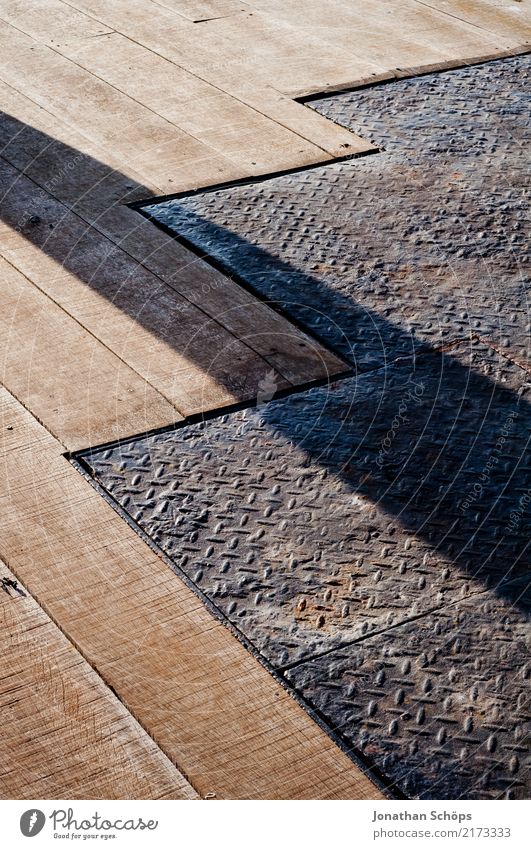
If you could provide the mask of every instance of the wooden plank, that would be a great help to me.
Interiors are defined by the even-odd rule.
[[[60,454],[60,446],[5,389],[0,393],[0,454],[3,468],[0,477],[0,554],[108,685],[112,686],[125,705],[200,794],[213,793],[222,798],[381,798],[380,792],[220,622],[214,620],[201,601],[146,545]]]
[[[499,31],[485,31],[434,7],[434,3],[421,3],[416,0],[403,0],[398,11],[395,3],[384,0],[376,5],[347,4],[342,0],[328,0],[325,5],[313,5],[309,7],[300,0],[287,4],[274,0],[251,0],[252,5],[264,14],[281,22],[296,26],[300,32],[322,39],[325,43],[336,44],[345,51],[355,51],[382,69],[384,74],[394,75],[407,69],[409,73],[431,67],[443,67],[450,63],[486,57],[497,51],[503,52],[520,46],[524,38],[522,33],[519,38],[506,32],[501,15]],[[284,91],[293,97],[311,93],[313,89],[296,85],[294,80]],[[343,78],[343,85],[353,86],[366,83],[365,79]],[[328,81],[322,89],[338,88],[341,81]],[[494,11],[491,20],[497,20]]]
[[[140,284],[136,263],[154,273],[182,296],[178,303],[191,302],[201,310],[200,320],[206,323],[205,313],[232,335],[244,339],[247,347],[263,358],[289,382],[298,383],[343,371],[343,364],[335,357],[235,283],[215,270],[144,219],[140,214],[122,205],[124,198],[145,197],[150,193],[129,175],[123,175],[96,159],[100,152],[93,144],[83,146],[91,155],[82,154],[71,145],[84,145],[84,138],[8,87],[0,87],[2,97],[12,115],[1,123],[0,136],[4,156],[18,168],[24,170],[42,187],[75,209],[83,219],[135,260],[133,288],[138,292]],[[16,197],[4,200],[3,216],[14,226],[35,203],[35,186],[24,183],[26,195],[18,184]],[[70,263],[75,263],[75,254],[81,247],[84,231],[78,227],[71,234],[72,251],[66,246],[53,256],[61,262],[66,254]],[[95,248],[84,273],[97,266],[97,258],[110,250],[108,246]],[[204,375],[210,362],[205,360],[216,339],[215,333],[201,351]],[[141,327],[128,335],[128,344],[140,345]],[[149,346],[138,354],[144,364],[156,356]],[[204,396],[205,385],[199,396],[202,402],[224,401],[210,392]],[[167,318],[165,313],[162,318],[153,316],[154,327],[162,327]],[[65,211],[62,207],[55,215],[64,225]],[[152,298],[156,287],[152,282],[145,284]],[[28,254],[30,246],[19,239],[19,246]],[[40,267],[40,254],[34,251],[34,265]],[[173,370],[182,373],[182,365],[173,360]],[[223,366],[216,350],[216,370]],[[48,284],[56,275],[58,270],[52,267]],[[70,143],[64,144],[51,137],[50,133]],[[54,298],[61,300],[60,290],[54,289]],[[187,334],[179,328],[181,344]],[[54,245],[47,239],[46,248],[50,252]],[[123,318],[117,317],[116,326],[123,324]],[[154,311],[157,303],[150,303],[149,310]],[[36,238],[35,228],[31,228],[32,238]],[[15,179],[12,172],[5,181]],[[258,326],[261,333],[252,332]],[[92,274],[91,284],[97,282]]]
[[[112,33],[96,39],[67,40],[53,46],[55,50],[152,111],[230,161],[237,167],[240,176],[248,176],[270,170],[281,170],[290,167],[295,155],[303,162],[315,161],[317,150],[285,127],[249,106],[118,33]],[[341,135],[352,137],[351,142],[357,141],[357,137],[345,131]],[[328,158],[324,151],[318,154],[323,161]],[[178,166],[172,179],[180,179]]]
[[[6,262],[0,258],[1,294],[0,325],[0,363],[4,383],[48,428],[67,449],[72,450],[158,427],[181,417],[176,409],[144,380]]]
[[[1,78],[58,117],[69,122],[87,136],[131,165],[145,179],[153,182],[161,193],[173,189],[172,179],[178,179],[180,171],[199,169],[213,182],[235,178],[235,169],[230,162],[207,145],[175,127],[167,121],[45,46],[38,43],[8,25],[0,23],[0,74]]]
[[[248,4],[239,0],[156,0],[161,5],[175,12],[193,22],[197,22],[235,15],[248,10]]]
[[[501,52],[521,44],[522,39],[516,41],[504,35],[487,32],[433,8],[428,4],[414,0],[402,0],[400,11],[400,24],[404,27],[408,34],[421,44],[444,52],[447,59],[464,62],[478,56],[497,50]],[[387,26],[396,26],[396,6],[392,0],[382,0],[377,9],[369,9],[368,22],[377,24],[381,20],[385,21]]]
[[[439,11],[485,30],[494,35],[506,36],[520,43],[528,41],[531,35],[531,0],[490,0],[486,2],[482,0],[424,0],[425,4]]]
[[[150,33],[153,39],[160,39],[159,45],[172,42],[178,45],[186,40],[197,43],[196,39],[201,40],[201,30],[193,22],[156,0],[115,0],[112,4],[104,0],[62,0],[66,5],[70,6],[116,31],[134,38],[133,33],[142,34]],[[136,39],[142,44],[144,40]],[[222,64],[221,59],[218,64]]]
[[[364,58],[380,68],[378,78],[392,71],[394,65],[401,64],[407,66],[443,60],[445,52],[431,45],[425,47],[414,39],[406,26],[396,27],[396,21],[391,21],[379,11],[379,5],[372,8],[355,3],[347,4],[342,0],[327,0],[326,4],[313,4],[309,6],[301,0],[294,0],[289,5],[278,0],[251,0],[253,7],[272,18],[297,28],[301,34],[306,33],[315,37],[319,36],[326,43],[339,46],[343,50],[349,52],[359,52]],[[339,85],[339,80],[327,82],[323,89]],[[288,84],[289,91],[302,90],[301,86]],[[402,5],[395,15],[401,17]]]
[[[248,4],[255,13],[228,17],[185,28],[172,11],[149,2],[118,0],[111,5],[99,0],[68,0],[74,5],[99,21],[118,30],[137,42],[250,105],[296,132],[300,131],[300,111],[279,106],[268,92],[271,88],[299,97],[313,92],[363,84],[396,76],[462,64],[522,50],[522,39],[506,32],[502,17],[497,30],[495,10],[491,30],[482,29],[416,0],[404,0],[400,7],[397,27],[397,10],[395,2],[383,2],[374,6],[348,0],[330,0],[325,4],[265,2],[254,0]],[[303,135],[336,156],[337,145],[321,138],[322,128],[308,123]]]
[[[199,171],[209,175],[207,183],[292,167],[294,160],[303,164],[328,159],[327,153],[281,124],[118,33],[110,32],[94,39],[76,35],[85,30],[84,21],[94,26],[98,23],[73,8],[72,35],[57,27],[57,16],[51,16],[47,27],[45,11],[49,1],[53,8],[64,6],[56,0],[38,0],[35,16],[23,7],[10,7],[4,16],[11,24],[51,48],[48,53],[41,51],[31,56],[32,86],[11,70],[4,70],[4,78],[58,115],[51,75],[55,75],[75,93],[69,108],[69,120],[84,128],[87,117],[94,111],[96,130],[91,128],[92,138],[109,146],[111,141],[105,133],[113,122],[122,127],[117,139],[112,138],[113,149],[123,153],[125,144],[130,152],[125,154],[129,162],[132,154],[128,141],[131,125],[135,126],[135,142],[139,142],[135,160],[136,169],[157,183],[161,190],[171,191],[171,182],[181,184],[190,172]],[[17,63],[24,67],[23,43],[17,30],[12,37],[23,52]],[[83,109],[75,96],[76,88],[83,91]],[[149,138],[148,151],[142,151],[143,138]],[[55,54],[59,54],[72,62],[61,63]],[[39,72],[34,82],[34,64],[38,64]],[[99,112],[93,110],[92,100],[97,101]],[[115,95],[105,86],[105,82],[117,91]],[[177,128],[172,136],[169,125]],[[127,128],[120,113],[127,117]],[[42,87],[47,87],[44,100]],[[121,103],[118,95],[126,95]]]
[[[112,4],[107,4],[102,0],[71,0],[71,5],[131,38],[178,65],[230,93],[232,85],[239,85],[243,79],[251,80],[260,86],[269,85],[279,89],[296,85],[310,89],[319,90],[340,79],[362,78],[368,80],[383,71],[359,55],[355,55],[322,41],[318,35],[301,34],[296,27],[285,24],[259,12],[214,20],[183,29],[182,24],[165,9],[157,11],[156,5],[147,0],[141,4],[118,0]]]
[[[0,160],[0,177],[11,189],[3,202],[3,217],[8,226],[0,239],[0,253],[16,268],[58,304],[83,327],[166,398],[183,416],[256,397],[258,384],[273,367],[208,315],[188,301],[77,216],[45,193],[43,197],[31,181]],[[173,411],[162,424],[168,424],[179,416]],[[282,375],[277,375],[279,389],[287,385]]]
[[[231,95],[252,106],[277,122],[304,137],[310,139],[333,157],[341,157],[377,151],[377,147],[367,140],[325,118],[315,110],[308,107],[275,90],[272,86],[259,86],[244,80],[231,83]],[[391,75],[382,74],[370,77],[374,81],[385,79]]]
[[[209,21],[201,26],[201,52],[196,47],[197,36],[192,29],[179,39],[170,32],[157,32],[152,17],[138,14],[131,20],[120,19],[121,0],[114,4],[112,12],[105,10],[103,0],[72,0],[76,5],[108,25],[112,24],[135,39],[203,78],[230,92],[246,79],[261,87],[270,85],[292,96],[341,86],[365,84],[372,79],[380,79],[396,69],[412,71],[476,60],[521,47],[521,39],[509,38],[503,31],[490,33],[415,0],[404,0],[399,9],[400,27],[397,27],[397,10],[395,2],[384,2],[373,6],[341,0],[323,5],[253,1],[254,14]],[[240,46],[236,53],[232,48],[235,42]]]
[[[6,373],[18,395],[58,432],[77,415],[71,375],[92,375],[97,425],[105,428],[108,395],[119,368],[139,379],[116,419],[128,434],[128,416],[150,381],[182,408],[194,412],[255,393],[255,383],[273,363],[285,381],[317,374],[308,339],[121,203],[136,193],[178,191],[264,171],[321,161],[338,154],[350,137],[275,91],[299,93],[386,78],[431,65],[442,67],[518,48],[520,35],[498,3],[454,2],[449,13],[431,8],[437,3],[402,2],[398,27],[395,4],[328,3],[322,7],[328,14],[315,24],[316,4],[305,4],[296,20],[281,19],[271,9],[197,24],[183,16],[180,0],[116,0],[111,5],[103,0],[36,0],[29,6],[16,2],[1,10],[0,16],[31,35],[0,25],[0,74],[29,99],[34,99],[40,128],[11,138],[7,158],[25,169],[47,193],[36,196],[35,185],[16,176],[16,192],[9,192],[6,216],[12,227],[2,230],[3,250],[33,282],[9,268],[6,313],[15,319],[5,331],[16,342],[6,349]],[[272,680],[59,455],[61,448],[6,392],[5,466],[0,481],[6,524],[0,528],[0,545],[88,656],[161,740],[175,762],[182,756],[203,789],[227,796],[288,797],[375,797],[376,791]],[[65,444],[74,447],[103,438],[84,424],[84,434],[67,432]],[[65,341],[80,359],[64,364]],[[47,396],[50,362],[60,363]],[[64,152],[74,159],[74,173],[64,169]],[[345,21],[350,14],[351,28],[332,26],[330,20]],[[55,203],[54,197],[76,207],[77,215]],[[85,341],[94,339],[96,368]],[[103,337],[109,350],[90,334]],[[23,204],[10,203],[20,193]],[[84,52],[87,68],[79,67]]]
[[[13,0],[0,6],[0,20],[10,24],[33,37],[36,41],[41,41],[46,37],[46,33],[53,33],[53,41],[60,41],[64,38],[89,38],[98,37],[113,30],[94,18],[84,14],[72,6],[57,0],[29,0],[25,2],[18,0]]]
[[[4,113],[0,122],[0,146],[2,156],[20,170],[29,173],[35,159],[39,163],[36,172],[47,176],[39,183],[47,191],[71,207],[86,197],[91,199],[94,214],[101,214],[109,203],[124,203],[143,199],[159,191],[155,184],[143,180],[135,169],[116,155],[90,139],[79,130],[53,114],[0,79],[0,92]]]
[[[194,73],[216,81],[217,85],[229,91],[243,79],[248,79],[261,86],[269,85],[280,91],[290,90],[294,87],[318,90],[341,79],[362,78],[367,80],[381,73],[383,69],[351,50],[344,50],[341,46],[329,44],[317,33],[312,33],[257,12],[251,15],[232,17],[207,22],[201,25],[202,56],[188,44],[175,46],[165,43],[165,50],[169,58]],[[220,56],[226,57],[222,67],[215,60]],[[237,52],[231,48],[238,43]]]
[[[334,156],[371,150],[373,146],[353,133],[279,95],[270,87],[264,93],[243,82],[243,88],[232,86],[230,95],[137,44],[115,33],[106,38],[63,43],[55,48],[64,55],[68,56],[196,138],[207,143],[236,164],[242,176],[292,167],[295,160],[302,164],[315,160],[315,151],[311,151],[313,159],[307,157],[307,146],[300,141],[311,137],[313,145]],[[223,136],[219,136],[219,127],[223,128]],[[165,79],[165,86],[160,85],[160,79]],[[327,157],[320,154],[320,160],[325,161]]]
[[[0,698],[3,732],[0,736],[0,797],[4,799],[142,799],[146,798],[193,799],[198,797],[193,789],[31,596],[18,584],[19,591],[0,592],[0,630],[2,649],[0,656]],[[14,580],[14,574],[0,561],[0,577]]]

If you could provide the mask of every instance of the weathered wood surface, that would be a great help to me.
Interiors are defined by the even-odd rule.
[[[179,296],[176,292],[73,213],[50,197],[36,202],[34,186],[25,176],[18,178],[9,165],[0,163],[0,172],[13,187],[4,201],[4,219],[14,226],[18,220],[21,233],[12,228],[4,230],[0,250],[3,256],[80,325],[116,355],[116,364],[124,362],[167,399],[166,416],[154,415],[153,426],[160,426],[201,410],[219,407],[256,394],[256,385],[271,366],[196,306]],[[101,369],[101,381],[110,380],[109,392],[101,392],[101,403],[116,408],[112,381],[118,366],[106,363],[110,370]],[[113,438],[135,432],[136,423],[123,417],[125,427],[120,434],[118,423]],[[60,439],[71,449],[83,443],[82,434]],[[50,348],[48,367],[57,374],[59,363]],[[29,322],[21,330],[30,341],[34,326]],[[24,216],[27,209],[33,210],[29,221]],[[59,347],[58,356],[63,359],[65,348]],[[46,425],[46,415],[38,415]],[[20,318],[13,313],[12,320]]]
[[[0,368],[3,382],[38,419],[45,421],[50,432],[56,435],[64,446],[72,450],[94,442],[106,442],[119,438],[124,423],[140,432],[162,426],[171,418],[180,419],[178,411],[144,379],[28,280],[24,275],[0,258]]]
[[[195,799],[197,795],[194,790],[27,591],[18,582],[18,590],[8,586],[8,592],[0,591],[0,698],[3,731],[0,737],[0,798],[32,799],[45,798],[134,798]],[[14,574],[0,561],[0,577],[14,580]]]
[[[182,766],[202,791],[241,797],[376,797],[377,791],[260,667],[70,467],[60,452],[168,424],[183,416],[256,396],[257,383],[272,371],[279,388],[336,373],[343,364],[293,326],[129,208],[126,202],[374,150],[369,143],[293,101],[292,96],[401,76],[431,67],[441,68],[525,49],[529,33],[529,0],[405,0],[398,7],[390,0],[371,6],[359,0],[281,3],[276,0],[64,0],[0,1],[0,94],[6,114],[0,135],[3,194],[0,249],[3,284],[1,378],[28,411],[3,393],[15,431],[3,430],[2,548],[42,603],[175,762]],[[42,793],[71,796],[79,791],[71,773],[56,771]],[[33,722],[20,715],[28,734],[37,733],[40,713]],[[85,783],[82,794],[105,793]],[[116,794],[127,795],[126,785],[116,782]],[[115,720],[109,707],[107,731]]]
[[[6,390],[0,390],[0,428],[2,460],[0,478],[0,552],[13,571],[94,668],[198,792],[230,798],[378,798],[379,791],[220,622],[214,619],[197,596],[161,561],[64,458],[56,441]]]
[[[3,158],[0,162],[0,174],[5,190],[2,205],[3,228],[0,237],[0,254],[63,311],[62,322],[73,317],[75,324],[41,362],[45,376],[64,400],[59,406],[51,392],[49,417],[44,403],[29,408],[71,450],[170,423],[191,414],[255,397],[260,381],[273,372],[278,389],[341,371],[343,364],[291,324],[120,202],[131,192],[149,192],[129,176],[113,170],[96,158],[99,150],[92,146],[81,156],[73,145],[83,142],[81,137],[5,85],[3,91],[12,115],[2,125]],[[65,372],[64,345],[70,334],[79,335],[80,326],[88,332],[101,360],[91,358],[90,380],[101,383],[101,391],[81,422],[76,385]],[[9,316],[14,332],[24,336],[29,347],[33,342],[33,318],[19,310]],[[138,375],[136,392],[129,386],[127,399],[113,397],[128,372]],[[3,382],[25,401],[9,368]],[[128,409],[144,411],[142,420],[128,414]],[[19,378],[22,364],[12,358],[9,365],[18,367]],[[33,115],[37,127],[26,127]],[[32,383],[28,377],[27,392],[32,395]],[[35,374],[42,403],[41,381]],[[53,140],[54,122],[59,140]],[[69,364],[82,361],[74,355]],[[91,183],[83,176],[88,169]]]
[[[161,193],[328,159],[340,150],[361,151],[371,146],[351,133],[315,116],[302,118],[300,104],[278,100],[278,93],[308,92],[385,78],[420,68],[459,63],[524,48],[530,34],[529,1],[495,0],[485,3],[466,0],[402,0],[399,7],[389,0],[372,7],[360,1],[335,0],[319,3],[254,0],[248,4],[192,3],[116,0],[111,5],[103,0],[34,0],[29,4],[7,3],[0,7],[2,57],[0,76],[59,117],[65,117],[86,134],[133,164],[144,180],[156,182]]]

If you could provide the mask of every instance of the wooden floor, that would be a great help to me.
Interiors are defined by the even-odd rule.
[[[525,51],[531,29],[530,0],[384,0],[372,6],[359,0],[156,0],[30,0],[24,3],[4,0],[0,3],[0,53],[2,220],[0,231],[1,308],[1,504],[0,557],[26,589],[26,595],[2,593],[0,689],[13,732],[2,740],[1,797],[143,797],[192,798],[197,794],[233,798],[377,798],[381,793],[361,772],[112,510],[66,460],[63,453],[166,425],[190,415],[255,397],[263,379],[285,388],[339,372],[343,365],[334,355],[124,204],[129,202],[326,161],[349,154],[371,152],[371,145],[296,101],[294,97]]]

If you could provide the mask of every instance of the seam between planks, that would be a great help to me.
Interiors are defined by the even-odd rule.
[[[171,759],[149,731],[127,706],[120,697],[116,690],[109,683],[87,656],[83,652],[78,644],[64,629],[44,602],[30,590],[6,555],[3,553],[0,562],[4,564],[12,573],[28,595],[61,633],[78,654],[103,684],[108,693],[107,697],[120,703],[127,714],[146,734],[156,747],[159,756],[168,762],[174,770],[184,778],[197,795],[201,798],[199,790],[195,787],[190,778],[182,768]],[[6,392],[10,393],[6,386],[0,383]]]

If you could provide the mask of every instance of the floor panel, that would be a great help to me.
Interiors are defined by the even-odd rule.
[[[522,57],[385,84],[312,102],[311,106],[335,121],[352,128],[379,146],[380,152],[360,159],[321,167],[261,182],[201,193],[145,207],[145,212],[207,253],[228,270],[239,273],[247,283],[336,348],[362,371],[399,356],[410,356],[417,350],[475,333],[502,347],[507,354],[525,362],[528,352],[529,309],[525,269],[527,249],[524,222],[527,157],[525,147],[530,128],[525,82],[531,59]]]
[[[0,596],[0,635],[2,639],[0,662],[0,699],[4,732],[0,738],[0,799],[56,799],[147,798],[194,799],[199,797],[181,774],[49,617],[0,560],[1,577],[12,584],[2,584]]]
[[[528,798],[527,744],[529,681],[529,630],[517,607],[487,591],[365,641],[297,666],[288,673],[289,680],[328,720],[334,729],[350,740],[407,795],[422,798],[448,799],[475,798]]]
[[[372,635],[392,633],[417,633],[463,599],[473,605],[483,629],[492,619],[485,601],[505,605],[523,634],[529,522],[523,512],[515,522],[510,518],[527,497],[530,482],[526,451],[531,422],[527,373],[484,345],[462,345],[445,354],[433,353],[383,369],[176,430],[83,453],[81,461],[121,510],[133,521],[247,644],[306,694],[334,728],[346,726],[336,718],[339,707],[324,710],[322,704],[328,685],[328,653],[361,644],[371,657]],[[521,690],[516,679],[526,653],[518,639],[512,649],[505,698],[515,718]],[[475,766],[470,778],[459,776],[465,793],[493,795],[501,789],[499,783],[479,785]],[[430,793],[430,784],[417,778],[399,788]],[[440,658],[441,675],[451,673],[452,655]],[[420,759],[427,756],[431,738],[419,741]],[[347,742],[356,749],[358,737],[347,728]],[[465,669],[463,687],[475,685]],[[378,726],[383,748],[386,744],[385,732]]]
[[[353,752],[364,758],[399,792],[422,798],[508,798],[525,796],[526,775],[522,762],[525,715],[526,631],[530,477],[527,447],[531,421],[523,220],[526,118],[522,82],[530,60],[520,57],[318,100],[314,107],[386,148],[371,157],[149,205],[146,213],[190,242],[339,351],[353,366],[350,377],[273,401],[276,380],[265,381],[254,407],[82,453],[79,459],[118,510],[161,552],[227,625],[310,705]]]
[[[371,150],[371,143],[290,96],[401,76],[425,69],[525,51],[523,21],[530,2],[430,2],[403,1],[400,27],[393,3],[366,4],[344,0],[290,4],[247,2],[231,21],[232,1],[34,0],[0,10],[0,29],[5,48],[0,70],[3,101],[2,156],[18,169],[4,208],[3,248],[27,297],[40,304],[37,339],[28,299],[7,310],[6,339],[21,334],[20,346],[7,352],[3,380],[18,397],[18,402],[2,388],[2,453],[0,553],[168,755],[189,774],[202,794],[252,798],[379,798],[379,791],[258,663],[109,508],[60,453],[175,421],[180,406],[146,404],[159,390],[184,400],[185,414],[255,397],[262,412],[283,378],[296,385],[338,371],[338,361],[276,313],[122,204],[166,192],[176,192]],[[20,665],[19,733],[6,736],[5,770],[12,795],[92,793],[130,795],[129,760],[89,728],[81,737],[93,750],[76,748],[91,711],[74,685],[68,688],[67,707],[79,710],[53,725],[45,711],[48,695],[56,696],[55,672],[46,677],[38,700],[27,686],[28,633],[15,614],[4,619],[14,642],[3,655],[9,674]],[[219,366],[219,333],[208,336],[186,368],[178,368],[184,317],[194,340],[207,323],[265,360],[250,382],[243,359]],[[519,358],[521,307],[508,270],[512,311],[502,302],[502,343],[493,342],[491,312],[485,325],[491,344]],[[56,625],[40,623],[41,612],[30,615],[31,649],[44,669],[67,657],[55,641]],[[334,616],[300,605],[302,627],[329,636],[330,651],[344,651]],[[367,356],[377,362],[380,348],[393,350],[395,329],[371,317]],[[134,787],[154,796],[174,793],[173,779],[157,778],[146,760]],[[48,757],[46,748],[63,730],[73,742],[61,764]],[[335,314],[322,291],[325,317],[310,324],[329,342]],[[93,332],[78,326],[70,308],[92,326],[100,369],[84,343],[69,344]],[[140,371],[117,404],[115,386],[121,367]],[[529,502],[519,495],[509,516],[517,529]],[[113,761],[105,776],[86,771],[102,754]],[[76,212],[89,228],[71,228],[60,252],[53,253]],[[80,404],[74,374],[90,377],[78,391],[93,398],[91,405]],[[50,360],[45,331],[58,325],[66,332],[55,333]],[[34,181],[30,195],[22,196],[21,172]],[[392,341],[372,345],[373,327]],[[160,331],[164,328],[172,350],[161,351]],[[404,597],[386,615],[404,615]],[[323,654],[304,654],[305,664],[319,663]],[[9,757],[28,768],[14,775]],[[68,208],[51,214],[52,197]],[[291,649],[299,665],[305,642]],[[365,352],[359,345],[354,354],[361,369]],[[10,615],[21,608],[5,596]],[[87,429],[82,420],[85,409],[94,423]],[[431,392],[437,366],[428,369]],[[451,599],[459,581],[449,578]],[[45,736],[34,735],[36,717]],[[326,226],[314,242],[326,242]],[[79,684],[79,665],[69,669]],[[105,690],[100,705],[115,698]],[[482,368],[492,368],[486,350]],[[122,728],[131,726],[126,710]]]
[[[0,442],[2,461],[0,480],[0,551],[18,580],[23,583],[137,721],[203,797],[255,799],[382,799],[382,792],[338,747],[248,651],[207,611],[197,596],[161,561],[61,455],[61,445],[4,389],[0,389]],[[71,795],[54,771],[48,787],[63,787],[62,797]],[[116,792],[129,799],[128,791],[117,785]],[[18,653],[19,663],[25,668],[25,652]]]

